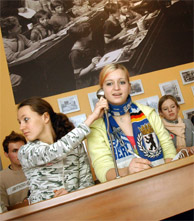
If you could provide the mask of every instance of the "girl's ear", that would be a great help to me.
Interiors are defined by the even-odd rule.
[[[8,158],[9,158],[8,155],[8,153],[6,152],[4,152],[5,157]]]
[[[160,110],[159,112],[159,116],[162,117],[163,117],[163,114]]]
[[[50,116],[48,112],[46,112],[42,115],[43,117],[43,119],[45,123],[48,123],[50,120]]]
[[[129,80],[129,95],[131,92],[131,84]]]

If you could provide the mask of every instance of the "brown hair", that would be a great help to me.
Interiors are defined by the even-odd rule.
[[[15,143],[21,141],[23,141],[25,145],[27,143],[25,137],[21,134],[17,133],[13,131],[9,134],[9,135],[5,137],[4,141],[2,143],[4,150],[4,152],[8,153],[9,151],[8,147],[9,143]]]
[[[18,106],[18,111],[21,107],[26,106],[30,106],[30,107],[32,110],[40,115],[43,115],[46,111],[49,115],[51,120],[52,126],[55,132],[56,138],[56,140],[60,139],[62,137],[72,130],[74,127],[73,123],[69,121],[68,117],[65,114],[61,113],[55,113],[51,105],[45,100],[39,97],[30,97],[32,98],[28,98],[21,102]]]
[[[53,0],[52,2],[51,0],[50,6],[52,10],[56,10],[54,9],[59,6],[63,6],[65,10],[65,8],[63,2],[64,1],[58,0]]]
[[[118,10],[118,5],[115,3],[108,3],[104,6],[104,10],[108,15],[116,13]]]
[[[118,69],[123,70],[128,78],[129,78],[129,73],[127,69],[121,64],[109,64],[105,66],[104,66],[100,73],[99,78],[99,84],[102,88],[104,81],[109,74]]]
[[[46,11],[41,9],[42,10],[37,11],[35,15],[34,16],[35,19],[37,23],[39,23],[39,19],[43,17],[45,14],[49,20],[50,16],[51,17],[49,12]]]
[[[179,109],[180,107],[180,106],[177,101],[175,97],[171,95],[165,95],[161,97],[158,104],[158,108],[159,112],[162,112],[162,106],[165,101],[169,99],[170,99],[175,102],[175,104]]]
[[[18,21],[17,17],[13,16],[8,16],[10,17],[2,18],[0,20],[0,24],[3,38],[4,37],[8,37],[9,35],[9,31],[13,29],[16,25]]]

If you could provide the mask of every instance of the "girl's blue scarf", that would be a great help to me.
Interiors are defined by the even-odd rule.
[[[114,149],[116,161],[122,165],[121,167],[127,166],[122,162],[126,162],[133,157],[128,151],[128,150],[132,151],[136,153],[141,157],[149,160],[153,162],[157,160],[163,159],[163,153],[158,138],[148,120],[144,114],[139,108],[136,104],[132,103],[131,97],[129,96],[125,104],[116,106],[109,104],[108,116],[109,120],[109,131],[112,138]],[[135,140],[136,147],[134,148],[126,136],[122,131],[117,123],[113,117],[114,116],[124,115],[127,111],[130,113],[133,131],[133,135]],[[105,115],[104,118],[106,127],[107,129],[107,121]],[[110,137],[109,140],[110,144]]]

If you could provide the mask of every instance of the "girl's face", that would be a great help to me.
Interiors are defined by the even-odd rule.
[[[42,115],[40,115],[36,112],[32,110],[30,106],[27,106],[29,105],[21,107],[18,111],[18,121],[20,125],[20,129],[21,131],[28,141],[41,140],[39,141],[43,140],[45,132],[45,126],[48,122],[49,121],[48,116],[49,115],[45,113]]]
[[[130,94],[131,87],[129,81],[127,74],[122,70],[120,69],[118,69],[114,71],[107,76],[103,84],[103,88],[105,95],[105,96],[109,103],[113,104],[114,105],[120,105],[125,103],[129,94]]]
[[[161,110],[160,115],[164,118],[170,121],[173,121],[178,119],[178,115],[179,109],[173,100],[169,99],[165,100],[167,101],[164,101],[161,107]]]
[[[9,32],[9,34],[13,35],[11,36],[16,36],[21,33],[21,26],[17,20],[14,27],[15,28],[12,28]]]
[[[128,11],[128,7],[125,5],[121,7],[120,10],[121,14],[126,15]]]
[[[55,10],[56,14],[63,14],[64,12],[64,7],[62,5],[58,5],[60,6],[55,7]]]
[[[114,20],[118,20],[120,16],[120,12],[118,11],[114,13],[113,12],[112,16]]]
[[[48,26],[48,22],[49,20],[47,16],[48,15],[44,15],[39,19],[39,23],[43,26],[45,27]]]

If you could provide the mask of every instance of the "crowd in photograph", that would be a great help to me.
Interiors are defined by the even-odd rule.
[[[133,53],[134,49],[139,45],[146,35],[149,27],[152,21],[158,14],[162,7],[167,7],[160,1],[121,0],[115,1],[93,0],[74,0],[70,1],[60,0],[30,0],[20,1],[22,0],[11,1],[3,0],[1,4],[1,29],[5,52],[8,63],[16,61],[30,52],[38,49],[42,45],[60,38],[67,34],[71,34],[74,43],[69,53],[69,57],[72,67],[77,89],[97,84],[98,78],[95,73],[96,68],[105,65],[103,56],[108,53],[116,50],[122,48],[122,53],[119,54],[120,58],[119,62],[122,60],[128,60]],[[91,27],[90,20],[97,12],[102,12],[102,16],[104,20],[102,29],[102,33],[95,33]],[[100,34],[102,35],[102,42],[95,42],[95,38],[99,38]],[[96,66],[100,62],[101,65]],[[109,63],[114,61],[110,60]]]

